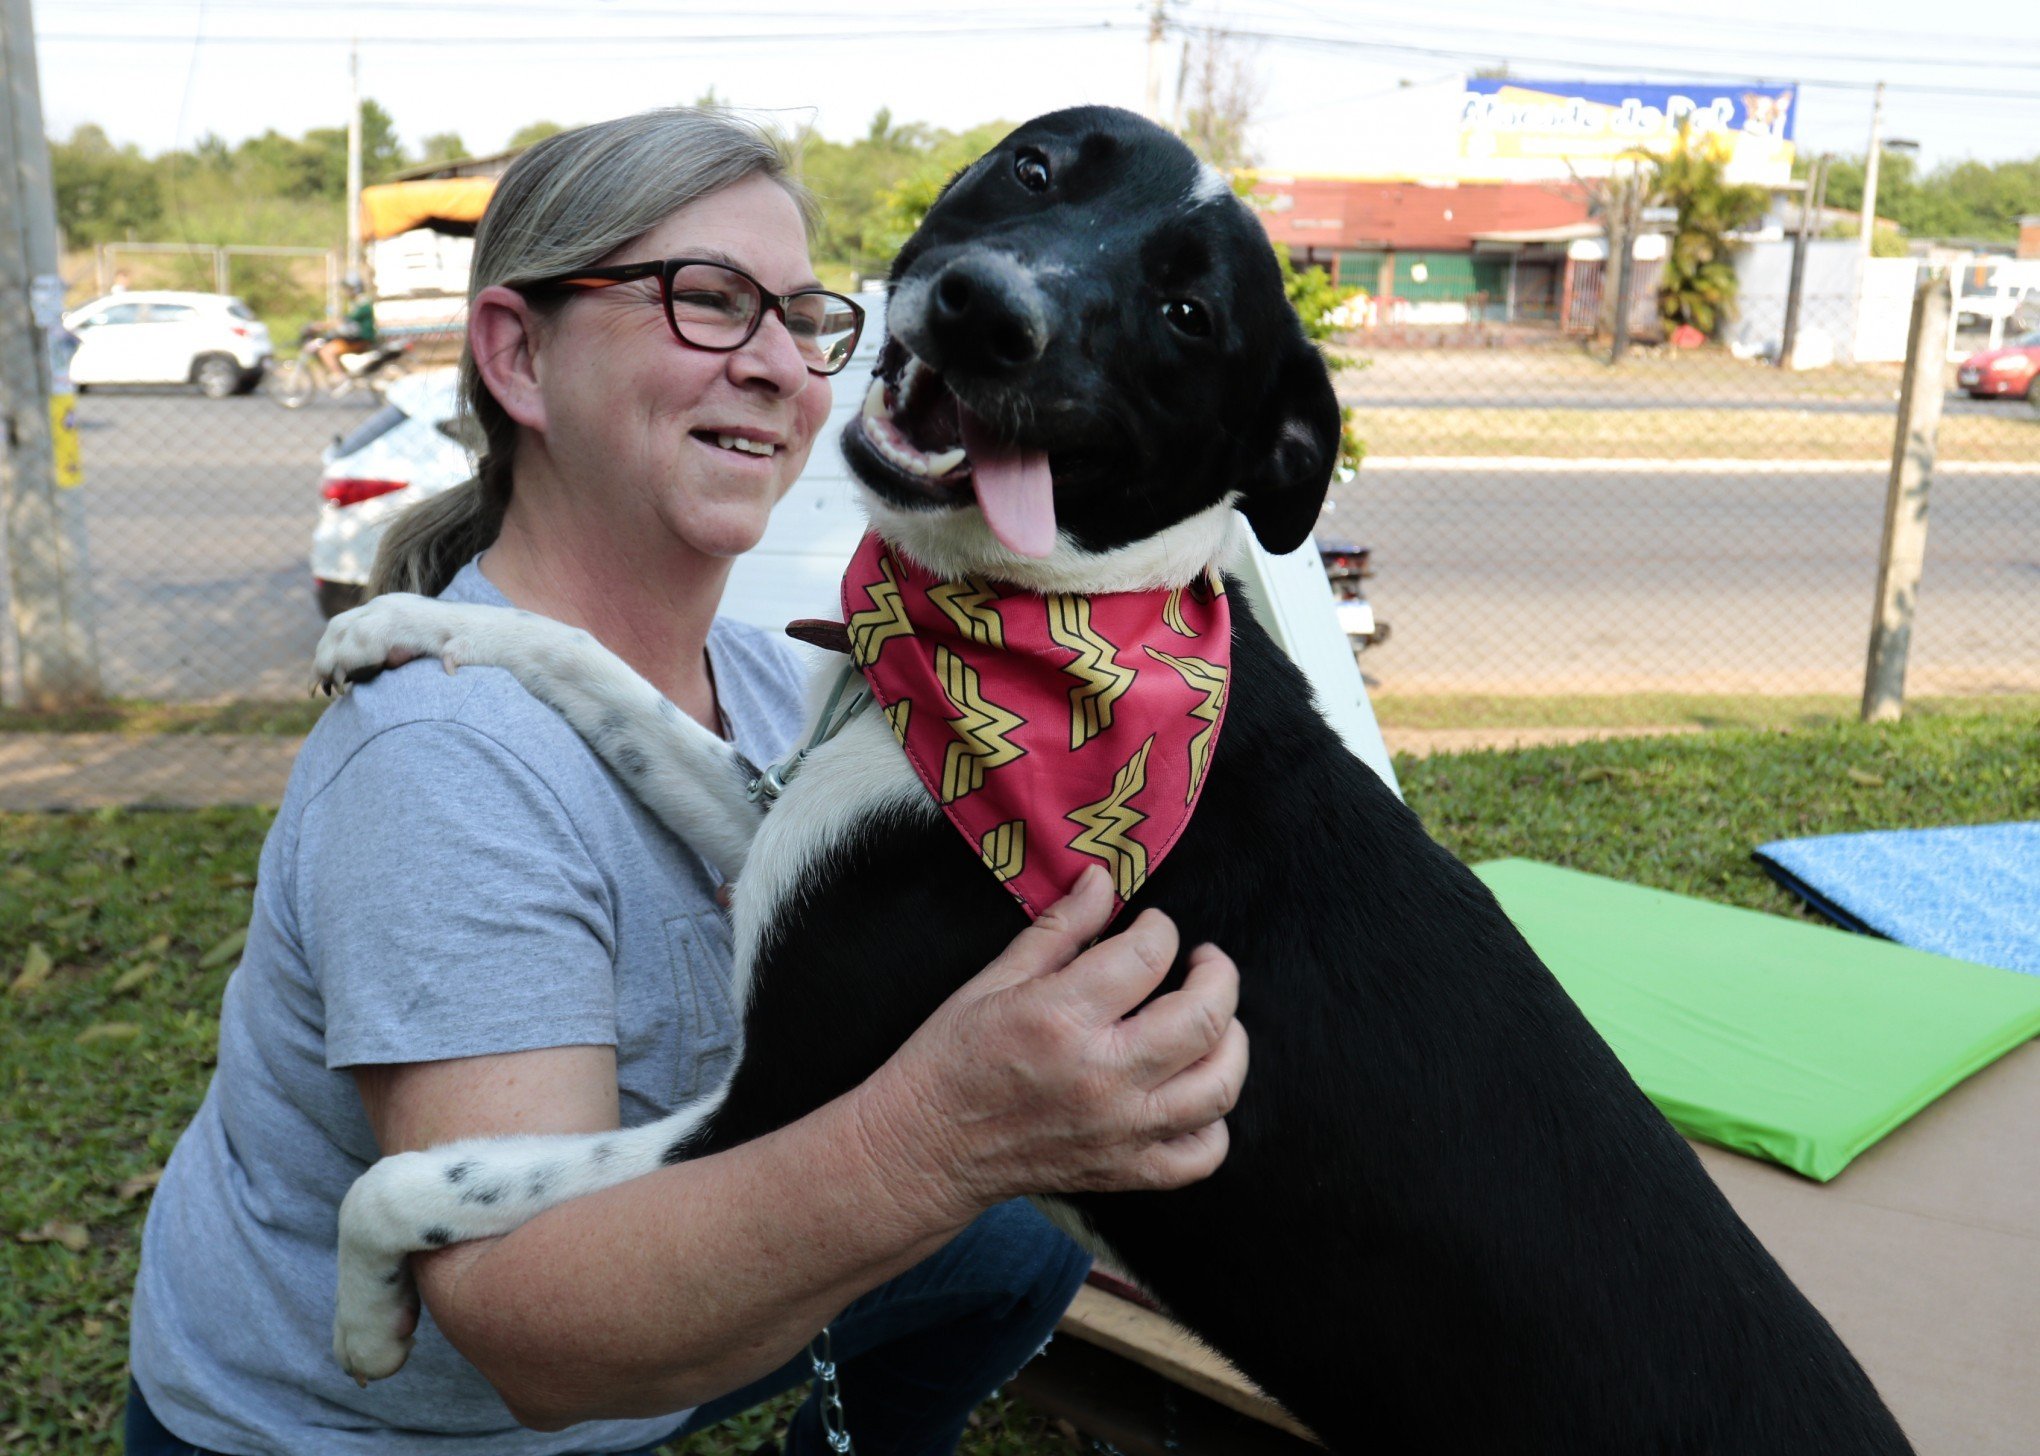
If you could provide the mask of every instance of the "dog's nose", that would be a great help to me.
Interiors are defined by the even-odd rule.
[[[1042,295],[1031,276],[1014,260],[998,253],[968,255],[948,263],[932,283],[926,324],[942,357],[942,367],[994,375],[1009,375],[1040,359],[1048,342],[1047,313]]]

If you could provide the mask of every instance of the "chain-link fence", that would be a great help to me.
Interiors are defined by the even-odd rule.
[[[1731,693],[1856,695],[1862,686],[1904,349],[1904,319],[1865,329],[1863,300],[1809,269],[1796,335],[1804,369],[1774,367],[1782,324],[1773,287],[1759,276],[1724,344],[1685,349],[1648,336],[1651,308],[1633,311],[1645,331],[1617,363],[1578,297],[1608,284],[1583,272],[1541,308],[1504,307],[1492,293],[1429,301],[1420,313],[1383,308],[1332,345],[1353,363],[1338,378],[1369,456],[1354,481],[1336,487],[1320,533],[1373,548],[1371,601],[1390,634],[1360,658],[1378,697]],[[274,797],[293,734],[305,727],[307,666],[324,617],[364,580],[379,524],[408,500],[461,478],[464,458],[450,435],[452,336],[427,338],[407,364],[429,365],[383,397],[357,381],[287,410],[269,387],[213,400],[186,386],[92,388],[77,403],[87,483],[82,488],[101,677],[108,696],[188,705],[140,723],[281,734],[280,746],[240,738],[247,783],[206,784],[214,759],[150,758],[134,740],[0,734],[0,781],[34,785],[4,803],[88,802],[91,765],[117,763],[165,798]],[[1907,689],[1912,695],[2040,692],[2040,407],[2027,393],[1972,399],[1951,361]],[[6,701],[20,701],[11,632],[0,659]]]
[[[1796,334],[1799,368],[1778,368],[1783,292],[1759,286],[1726,334],[1732,347],[1679,348],[1666,338],[1640,338],[1614,363],[1608,339],[1556,319],[1501,322],[1485,298],[1431,310],[1432,324],[1386,321],[1342,335],[1335,346],[1355,363],[1338,380],[1369,455],[1355,480],[1337,488],[1323,531],[1372,547],[1371,603],[1390,634],[1361,658],[1376,692],[1392,695],[1859,694],[1863,684],[1914,268],[1897,259],[1897,285],[1866,301],[1809,269]],[[1950,362],[1907,686],[1911,695],[2040,692],[2040,384],[1979,399],[1957,384],[1961,364]],[[1960,342],[1983,347],[1978,319],[1958,317]],[[1576,293],[1600,288],[1595,275],[1576,281]],[[1877,362],[1850,362],[1851,343]]]

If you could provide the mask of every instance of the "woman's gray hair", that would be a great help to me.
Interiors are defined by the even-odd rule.
[[[495,284],[514,284],[592,266],[658,225],[681,207],[753,176],[767,176],[789,191],[811,232],[817,222],[814,201],[792,172],[788,156],[773,133],[738,116],[714,110],[672,107],[613,120],[548,137],[518,157],[501,178],[478,228],[468,298]],[[475,478],[404,512],[390,525],[377,556],[370,589],[437,595],[467,560],[496,540],[511,496],[517,426],[489,392],[475,364],[471,342],[463,345],[459,383],[461,430],[479,449]],[[533,299],[535,309],[558,305]]]

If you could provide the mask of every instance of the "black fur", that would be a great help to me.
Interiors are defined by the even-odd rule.
[[[1162,1302],[1342,1452],[1895,1454],[1910,1449],[1865,1374],[1749,1231],[1474,876],[1341,743],[1312,707],[1310,688],[1233,592],[1234,670],[1227,716],[1194,822],[1131,907],[1167,910],[1189,944],[1215,941],[1239,963],[1252,1062],[1221,1169],[1176,1192],[1069,1198]],[[1127,113],[1087,108],[1032,122],[958,179],[900,258],[901,278],[990,241],[1036,265],[1062,263],[1043,347],[1008,340],[983,386],[964,352],[945,360],[946,381],[964,399],[1035,398],[1032,442],[1051,448],[1060,520],[1094,550],[1139,537],[1241,489],[1254,529],[1278,549],[1303,538],[1321,499],[1338,421],[1324,367],[1296,329],[1260,227],[1237,203],[1190,204],[1194,164],[1179,142]],[[1023,923],[1022,912],[945,820],[872,825],[842,845],[755,964],[745,1056],[707,1142],[728,1147],[792,1120],[865,1079],[957,985],[995,957]],[[1203,299],[1216,316],[1210,347],[1171,337],[1160,304],[1180,295]],[[1046,155],[1062,196],[1008,184],[1017,153]],[[853,465],[881,493],[915,497],[852,443]]]

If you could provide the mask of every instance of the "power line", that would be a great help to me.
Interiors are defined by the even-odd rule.
[[[356,41],[365,46],[458,46],[470,49],[533,45],[556,46],[571,45],[624,46],[636,51],[649,44],[786,44],[784,33],[634,33],[626,35],[553,34],[505,35],[318,35],[214,34],[207,37],[209,45],[326,46]],[[1132,28],[1109,21],[1063,24],[970,26],[920,30],[867,30],[803,34],[802,42],[830,43],[881,40],[893,42],[978,37],[1117,32],[1130,35]],[[189,36],[178,34],[126,34],[117,36],[46,32],[38,35],[38,42],[105,44],[189,44]]]
[[[1956,45],[1973,47],[1973,43],[1943,32],[1914,32],[1849,28],[1850,39],[1887,40],[1901,48],[1869,57],[1835,55],[1826,43],[1835,35],[1835,26],[1767,18],[1759,23],[1727,16],[1711,15],[1680,8],[1675,13],[1574,4],[1566,7],[1567,20],[1586,14],[1608,15],[1646,26],[1676,21],[1683,36],[1695,28],[1738,29],[1744,37],[1760,29],[1761,39],[1744,43],[1776,55],[1775,33],[1787,30],[1817,36],[1824,42],[1809,53],[1815,59],[1856,59],[1888,66],[1941,63],[1937,58],[1920,54],[1925,47]],[[1403,5],[1346,5],[1331,15],[1315,5],[1281,4],[1281,9],[1363,41],[1376,36],[1380,25],[1463,31],[1474,27],[1532,41],[1571,37],[1588,44],[1648,47],[1661,43],[1661,30],[1556,30],[1544,24],[1529,32],[1506,28],[1521,17],[1520,10],[1492,13],[1457,11],[1450,22],[1415,19]],[[2040,40],[1992,37],[1988,46],[1991,52],[2040,51]],[[1222,15],[1209,22],[1208,28],[1226,29],[1230,21]],[[1728,47],[1703,41],[1701,49],[1721,50]],[[1250,19],[1258,18],[1252,8],[1238,13]]]
[[[1722,84],[1720,73],[1646,64],[1584,60],[1577,57],[1535,56],[1477,46],[1443,47],[1382,39],[1356,40],[1300,33],[1233,29],[1224,33],[1237,38],[1262,40],[1309,49],[1371,52],[1511,64],[1525,63],[1562,69],[1611,73],[1630,80],[1641,74],[1665,77],[1675,83]],[[2040,98],[2040,87],[1988,87],[1894,80],[1886,83],[1889,91],[2032,101]],[[1876,81],[1802,75],[1757,75],[1737,79],[1754,84],[1801,85],[1847,90],[1872,90]],[[1202,30],[1177,24],[1178,32]]]

